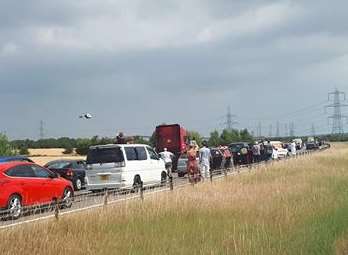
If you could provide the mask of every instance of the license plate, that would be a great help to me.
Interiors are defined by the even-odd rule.
[[[105,181],[109,180],[109,176],[107,175],[101,175],[100,178],[100,180]]]

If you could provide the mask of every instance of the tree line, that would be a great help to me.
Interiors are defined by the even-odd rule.
[[[18,154],[25,155],[29,154],[28,149],[30,148],[34,149],[41,148],[64,148],[66,154],[70,154],[75,150],[78,155],[86,155],[89,147],[95,145],[101,145],[115,143],[115,138],[94,136],[90,138],[71,138],[67,137],[55,138],[51,138],[36,140],[26,139],[9,141],[5,135],[1,134],[0,137],[0,155],[5,155]],[[198,131],[188,131],[188,140],[195,140],[200,145],[202,145],[203,140],[207,140],[209,146],[227,145],[233,142],[237,142],[241,141],[246,142],[252,142],[253,138],[247,129],[241,130],[231,129],[233,130],[223,130],[222,132],[212,131],[209,138],[204,138]],[[155,146],[155,132],[149,140],[143,139],[142,137],[138,136],[133,137],[134,143],[147,144],[153,147]]]

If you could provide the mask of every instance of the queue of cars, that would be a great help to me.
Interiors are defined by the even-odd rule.
[[[0,157],[0,210],[6,210],[8,219],[16,219],[20,217],[24,209],[40,205],[54,205],[58,201],[62,201],[61,207],[71,207],[73,200],[74,192],[85,188],[89,191],[97,191],[107,189],[127,188],[136,189],[140,186],[156,184],[166,182],[167,178],[167,173],[164,162],[152,147],[142,144],[108,144],[89,147],[86,161],[82,160],[58,160],[47,163],[44,167],[37,165],[30,159],[24,156],[6,157]],[[232,156],[232,165],[251,164],[252,156],[251,144],[244,142],[230,144],[227,148],[211,148],[211,170],[217,170],[226,167],[226,157],[224,157],[224,150],[228,150]],[[187,172],[187,157],[183,152],[177,162],[177,172],[179,177],[185,176]],[[276,148],[280,157],[286,157],[289,153],[282,142],[272,141],[265,147]]]
[[[46,206],[51,207],[59,201],[62,208],[71,207],[75,190],[81,190],[84,186],[88,191],[97,191],[107,189],[125,188],[136,189],[143,185],[150,185],[167,182],[167,174],[164,162],[154,150],[150,146],[141,144],[108,144],[110,145],[91,146],[88,152],[87,161],[81,160],[58,160],[47,163],[44,167],[38,165],[32,162],[29,158],[20,156],[12,157],[0,157],[0,218],[13,219],[18,219],[25,210],[38,207]],[[5,216],[1,218],[1,210]]]

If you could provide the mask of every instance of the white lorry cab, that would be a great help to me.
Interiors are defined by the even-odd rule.
[[[133,187],[143,184],[158,184],[166,181],[167,175],[164,161],[159,156],[150,146],[141,144],[112,144],[108,145],[99,145],[90,147],[87,156],[86,185],[87,189],[92,191],[105,189],[109,189]]]

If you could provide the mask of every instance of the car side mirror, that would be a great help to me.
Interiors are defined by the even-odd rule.
[[[52,173],[52,175],[51,173],[49,177],[52,179],[60,178],[58,177],[60,176],[56,173]]]

